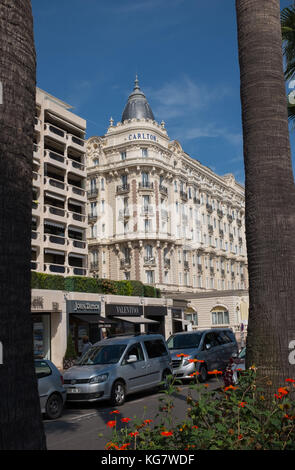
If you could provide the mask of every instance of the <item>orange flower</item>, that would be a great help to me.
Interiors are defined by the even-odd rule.
[[[128,434],[130,435],[128,436],[134,437],[140,434],[138,433],[140,432],[132,432]]]
[[[131,421],[131,418],[123,418],[122,417],[121,422],[125,423],[129,423],[127,422]]]
[[[200,373],[196,371],[197,372],[195,372],[191,374],[190,373],[190,377],[196,376],[201,374]]]
[[[289,393],[287,389],[285,388],[287,387],[280,387],[278,390],[278,394],[274,394],[277,399],[281,399]]]
[[[189,357],[189,355],[182,353],[178,354],[177,353],[176,357]]]
[[[116,421],[109,421],[108,423],[107,421],[107,426],[111,428],[114,428],[112,427],[116,426]]]
[[[130,447],[130,443],[126,443],[122,445],[119,449],[120,450],[125,450],[129,445]]]
[[[173,432],[171,431],[165,431],[161,432],[161,435],[167,437],[174,435],[173,434]]]
[[[120,414],[120,411],[116,410],[114,410],[109,413],[111,414]]]
[[[240,402],[238,406],[244,408],[247,403],[248,402]]]
[[[209,386],[209,384],[204,384],[204,387],[208,388]]]
[[[242,440],[243,439],[243,435],[241,433],[238,437],[238,440]]]
[[[295,380],[290,378],[288,378],[287,377],[286,382],[292,383],[295,383]]]
[[[143,422],[146,424],[149,424],[154,421],[150,419],[147,419]]]
[[[216,370],[210,371],[208,371],[208,374],[211,375],[221,375],[224,373],[221,371],[219,371],[215,369]]]
[[[107,450],[113,447],[119,450],[119,448],[115,443],[111,442],[110,442],[106,444],[105,449],[107,449]]]
[[[193,424],[192,429],[198,429],[198,426],[194,425]]]
[[[203,360],[193,359],[189,359],[188,362],[193,363],[202,363],[205,361]]]
[[[239,388],[234,386],[230,385],[226,387],[225,386],[224,391],[233,390],[237,390],[235,389]]]

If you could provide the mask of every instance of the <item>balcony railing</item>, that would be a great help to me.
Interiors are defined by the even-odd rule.
[[[97,196],[98,194],[98,188],[94,187],[92,188],[91,189],[87,191],[87,194],[88,198],[92,198]]]
[[[212,234],[213,232],[213,225],[208,225],[208,230],[209,234]]]
[[[144,182],[140,182],[139,185],[139,189],[151,189],[149,190],[153,189],[153,183],[148,181],[142,181]]]
[[[164,269],[170,269],[171,264],[170,259],[168,259],[164,258]]]
[[[65,245],[66,241],[65,237],[49,234],[48,233],[44,235],[44,242],[47,242],[45,241],[52,243],[52,244]]]
[[[224,214],[222,210],[218,209],[217,210],[217,215],[221,218],[223,218]]]
[[[189,262],[186,260],[185,259],[183,263],[184,265],[184,269],[189,269]]]
[[[182,200],[187,201],[188,199],[187,193],[183,191],[180,191],[180,196]]]
[[[68,211],[68,216],[71,216],[74,221],[80,222],[84,223],[86,220],[86,216],[83,214],[71,211]]]
[[[168,189],[167,187],[160,184],[159,187],[160,192],[166,195],[168,194]]]
[[[64,265],[60,264],[57,264],[47,263],[45,264],[44,265],[44,270],[45,272],[49,272],[63,274],[66,272],[66,268]]]
[[[90,263],[90,269],[93,270],[97,270],[99,267],[99,263],[96,261],[94,261]]]
[[[206,206],[207,212],[212,213],[213,212],[213,208],[211,204],[207,203]]]
[[[88,215],[88,223],[94,223],[96,222],[98,217],[97,213],[91,213],[89,214]]]
[[[194,203],[200,205],[200,199],[196,197],[194,197],[193,200]]]
[[[58,153],[51,151],[45,150],[45,157],[47,154],[49,158],[57,162],[64,164],[65,162],[65,157],[62,155]]]
[[[153,209],[154,208],[150,205],[146,206],[142,206],[141,211],[141,215],[144,216],[150,215],[151,217],[154,214]]]
[[[232,215],[230,215],[228,214],[227,216],[229,223],[232,223],[233,219]]]
[[[65,183],[59,180],[55,179],[51,177],[45,177],[44,180],[44,184],[46,184],[48,182],[49,185],[53,187],[61,190],[65,190]]]
[[[153,265],[152,266],[156,265],[156,262],[154,257],[152,256],[145,256],[144,259],[144,264],[149,266]]]
[[[48,213],[55,216],[61,217],[65,217],[66,213],[66,211],[64,209],[53,206],[47,205],[44,208],[44,212]]]
[[[122,194],[126,193],[130,191],[130,185],[128,184],[123,184],[118,186],[117,186],[116,190],[117,194]]]
[[[129,258],[125,258],[121,260],[120,261],[120,265],[121,269],[128,268],[130,267],[131,263],[131,259]]]

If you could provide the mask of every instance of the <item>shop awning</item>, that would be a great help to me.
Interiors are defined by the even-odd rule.
[[[142,317],[135,317],[127,316],[125,317],[112,317],[119,320],[135,324],[158,324],[159,322],[157,321]]]
[[[116,322],[112,320],[95,314],[91,315],[74,315],[72,314],[71,316],[76,318],[82,321],[93,324],[98,324],[102,326],[112,324],[116,324]]]

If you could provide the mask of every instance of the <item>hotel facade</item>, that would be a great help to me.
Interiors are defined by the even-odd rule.
[[[160,288],[164,294],[189,293],[208,291],[247,290],[248,282],[244,216],[245,210],[244,189],[231,174],[223,176],[218,175],[185,152],[178,141],[169,138],[164,122],[157,123],[145,96],[136,79],[134,89],[130,95],[122,115],[122,120],[115,125],[112,118],[105,136],[92,136],[87,142],[87,160],[88,232],[89,268],[91,275],[115,280],[134,279]]]

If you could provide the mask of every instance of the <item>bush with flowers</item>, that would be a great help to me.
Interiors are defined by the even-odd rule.
[[[208,390],[208,384],[198,382],[198,371],[193,374],[195,382],[189,387],[186,415],[181,423],[176,423],[173,414],[174,401],[173,394],[178,391],[177,381],[172,378],[160,399],[159,411],[154,420],[148,419],[142,419],[120,418],[120,410],[111,411],[113,418],[107,424],[113,431],[112,439],[107,443],[105,448],[111,450],[215,450],[295,450],[295,379],[287,378],[285,383],[277,391],[274,395],[271,403],[265,397],[266,387],[271,387],[271,382],[267,379],[257,378],[257,370],[254,366],[248,370],[241,372],[238,384],[225,386],[220,379],[220,387],[216,390]],[[222,372],[215,370],[208,373],[219,378]]]

